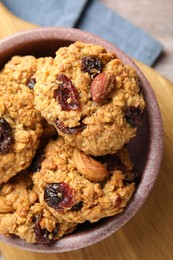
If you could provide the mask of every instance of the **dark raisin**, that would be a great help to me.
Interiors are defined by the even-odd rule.
[[[64,124],[62,122],[61,123],[59,119],[56,119],[55,123],[59,130],[66,134],[76,134],[82,132],[86,127],[87,126],[82,123],[78,126],[74,127],[70,127],[72,128],[64,126]]]
[[[81,70],[84,72],[88,72],[92,78],[93,78],[99,74],[100,72],[101,74],[102,68],[102,63],[100,59],[96,57],[91,57],[85,56],[87,57],[83,57],[81,61]]]
[[[115,154],[108,154],[104,156],[101,156],[95,157],[95,159],[102,163],[106,166],[108,171],[112,171],[116,170],[125,171],[125,166],[121,161],[119,157]]]
[[[47,184],[45,188],[44,195],[44,199],[47,204],[51,207],[58,211],[62,211],[65,208],[70,208],[74,206],[74,191],[67,183],[61,182],[63,183],[55,183]]]
[[[44,155],[42,150],[38,150],[36,153],[36,154],[32,160],[32,161],[30,165],[29,170],[33,173],[37,172],[41,170],[41,165],[45,158],[45,155]]]
[[[0,154],[5,154],[10,152],[12,148],[13,139],[12,134],[12,128],[8,122],[3,118],[0,118]]]
[[[27,86],[28,87],[33,90],[36,83],[36,78],[32,75],[28,80],[26,84]]]
[[[136,107],[130,106],[126,108],[124,112],[125,112],[125,117],[127,121],[131,126],[132,127],[134,127],[134,129],[137,125],[138,124],[141,122],[142,116],[142,112],[140,108],[141,107]]]
[[[62,110],[68,111],[71,110],[78,110],[80,107],[80,103],[79,96],[77,90],[68,77],[61,73],[57,75],[56,79],[61,82],[58,87],[59,88],[54,91],[54,96],[57,100],[61,106]]]
[[[58,233],[59,227],[57,223],[56,226],[52,231],[52,232],[49,231],[45,228],[42,229],[40,224],[42,217],[42,213],[38,214],[33,218],[34,225],[34,229],[33,227],[34,230],[35,236],[36,241],[41,244],[47,244],[53,241],[56,236]]]
[[[81,201],[77,204],[75,205],[70,209],[73,211],[77,211],[81,210],[81,209],[83,206],[83,201]]]

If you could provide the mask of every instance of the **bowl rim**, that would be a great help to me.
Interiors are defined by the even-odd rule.
[[[73,238],[66,236],[65,239],[61,239],[55,243],[57,244],[49,247],[42,245],[28,243],[19,238],[7,237],[0,235],[0,240],[6,243],[29,251],[47,253],[54,253],[70,251],[80,249],[94,244],[104,239],[112,234],[126,224],[135,214],[143,204],[150,192],[154,184],[159,172],[163,151],[163,125],[159,106],[152,88],[140,68],[134,63],[130,57],[110,42],[96,35],[79,29],[60,27],[46,27],[42,28],[36,28],[23,31],[9,36],[0,40],[0,56],[3,51],[13,48],[15,44],[19,46],[30,42],[41,40],[62,40],[74,42],[77,41],[90,42],[94,44],[98,44],[103,46],[108,50],[115,52],[122,61],[136,69],[137,73],[140,77],[142,82],[145,87],[145,97],[149,112],[148,117],[151,125],[150,130],[150,137],[152,134],[152,139],[150,138],[149,154],[150,164],[145,167],[141,183],[135,192],[132,200],[124,211],[116,216],[116,218],[104,225],[91,232],[82,234],[82,240],[81,236],[76,234]],[[152,99],[152,102],[147,101]]]

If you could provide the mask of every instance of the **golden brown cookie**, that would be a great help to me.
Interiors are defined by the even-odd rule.
[[[134,69],[126,65],[111,52],[107,51],[99,45],[87,44],[81,42],[77,42],[67,47],[60,48],[57,52],[53,64],[46,64],[37,71],[36,76],[37,82],[34,88],[36,108],[40,111],[42,116],[51,124],[55,126],[59,134],[63,136],[69,143],[88,154],[96,155],[104,155],[108,153],[113,153],[122,148],[136,133],[137,124],[141,119],[145,105],[139,82],[139,79]]]
[[[124,209],[131,197],[135,189],[134,177],[135,175],[127,150],[124,148],[116,154],[94,157],[87,155],[66,143],[63,138],[60,137],[57,141],[50,141],[44,151],[44,158],[41,164],[33,175],[34,188],[39,197],[40,202],[43,207],[49,209],[52,214],[61,221],[65,221],[74,223],[81,223],[87,220],[91,222],[97,221],[102,218],[114,215],[120,212]]]
[[[61,223],[46,209],[41,206],[38,202],[37,195],[32,188],[33,187],[32,182],[28,174],[23,172],[18,175],[14,177],[7,183],[2,185],[0,189],[0,233],[6,236],[14,235],[18,236],[23,239],[30,243],[37,243],[46,244],[58,239],[64,235],[72,232],[75,228],[77,224],[63,222]]]
[[[22,170],[29,166],[34,156],[39,143],[42,132],[41,117],[39,112],[35,109],[34,104],[34,98],[33,91],[24,85],[15,82],[11,82],[7,75],[1,78],[0,85],[0,183],[6,182],[13,176]]]
[[[41,67],[46,63],[47,63],[50,65],[52,64],[53,60],[51,57],[35,58],[36,57],[29,55],[25,55],[27,56],[13,56],[5,65],[3,69],[0,73],[0,77],[1,75],[5,75],[12,79],[11,80],[15,81],[20,84],[24,84],[26,85],[31,89],[33,89],[36,81],[35,77],[35,73],[37,69]]]

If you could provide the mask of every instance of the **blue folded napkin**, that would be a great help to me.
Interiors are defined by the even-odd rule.
[[[113,43],[130,56],[139,60],[149,65],[153,65],[153,64],[162,51],[163,47],[161,43],[160,43],[147,33],[132,24],[97,0],[14,0],[16,1],[8,0],[1,0],[2,3],[12,12],[17,16],[30,22],[43,26],[59,26],[80,28],[81,29],[98,35]]]

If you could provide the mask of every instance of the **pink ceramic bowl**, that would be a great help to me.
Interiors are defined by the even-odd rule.
[[[137,135],[129,144],[129,148],[132,159],[141,177],[135,193],[133,197],[124,212],[115,216],[103,219],[94,224],[82,224],[74,233],[64,237],[52,245],[48,246],[35,244],[35,245],[27,243],[19,238],[15,237],[8,237],[0,236],[0,240],[6,243],[28,250],[33,251],[50,253],[55,252],[64,252],[82,248],[93,244],[109,236],[120,228],[131,219],[143,204],[152,188],[159,171],[161,161],[163,146],[163,133],[162,122],[159,108],[154,94],[150,85],[145,77],[138,67],[134,64],[132,60],[115,46],[103,39],[89,33],[75,29],[52,27],[54,28],[43,28],[26,31],[8,37],[0,41],[0,68],[14,55],[35,55],[36,57],[52,55],[53,56],[55,52],[59,47],[66,46],[78,40],[89,43],[99,44],[114,52],[122,59],[125,64],[128,64],[135,68],[142,81],[144,94],[146,102],[146,108],[142,124],[138,130]]]

